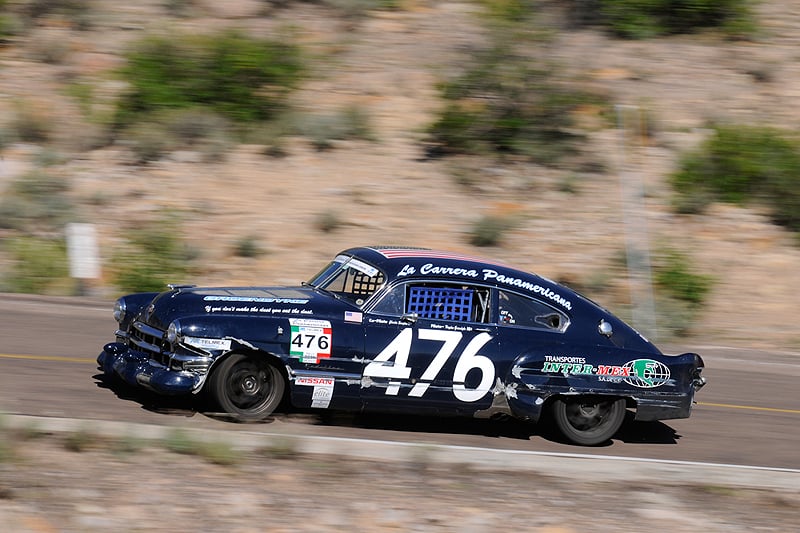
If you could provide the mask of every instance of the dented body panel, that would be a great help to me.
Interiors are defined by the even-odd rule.
[[[197,394],[209,388],[224,392],[227,377],[213,377],[226,359],[237,353],[280,369],[290,404],[299,408],[365,410],[487,417],[503,414],[537,422],[554,399],[585,398],[623,398],[641,421],[689,417],[695,391],[702,386],[703,361],[697,354],[667,355],[613,314],[568,288],[541,277],[494,262],[451,253],[409,248],[367,247],[344,250],[306,284],[294,287],[202,288],[182,286],[160,293],[133,294],[119,299],[114,311],[119,324],[115,342],[106,345],[97,362],[105,373],[161,394]],[[230,376],[230,384],[246,394],[255,383]]]

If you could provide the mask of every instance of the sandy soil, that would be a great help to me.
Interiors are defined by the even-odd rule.
[[[501,530],[545,533],[606,532],[637,532],[654,526],[676,532],[790,531],[796,526],[800,501],[794,491],[719,486],[707,483],[675,484],[656,479],[648,483],[581,481],[566,477],[551,477],[532,472],[501,471],[431,462],[422,453],[418,460],[378,462],[333,456],[292,454],[291,448],[271,448],[245,453],[224,446],[213,454],[178,453],[122,435],[118,441],[89,437],[53,435],[22,438],[6,433],[9,438],[0,453],[0,523],[9,531],[28,533],[103,531],[216,531],[239,532],[264,531],[444,531],[480,533]]]

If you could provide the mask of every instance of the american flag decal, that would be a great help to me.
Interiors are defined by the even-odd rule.
[[[344,316],[344,321],[349,322],[361,323],[363,319],[363,316],[361,312],[345,311]]]

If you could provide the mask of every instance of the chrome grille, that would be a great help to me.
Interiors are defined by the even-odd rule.
[[[169,357],[168,350],[165,349],[166,345],[164,338],[164,332],[158,329],[138,321],[133,323],[132,327],[129,332],[129,346],[138,350],[146,352],[157,362],[165,366],[169,366]]]
[[[163,331],[138,321],[133,323],[127,335],[128,346],[138,351],[147,353],[151,360],[169,369],[178,371],[182,370],[200,373],[207,373],[213,359],[207,355],[195,354],[179,354],[172,352],[172,348],[166,340]]]

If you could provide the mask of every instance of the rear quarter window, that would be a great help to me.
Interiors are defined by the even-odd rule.
[[[501,290],[498,294],[498,321],[500,325],[534,328],[560,331],[564,332],[569,324],[569,317],[562,312],[541,301],[515,293]]]

